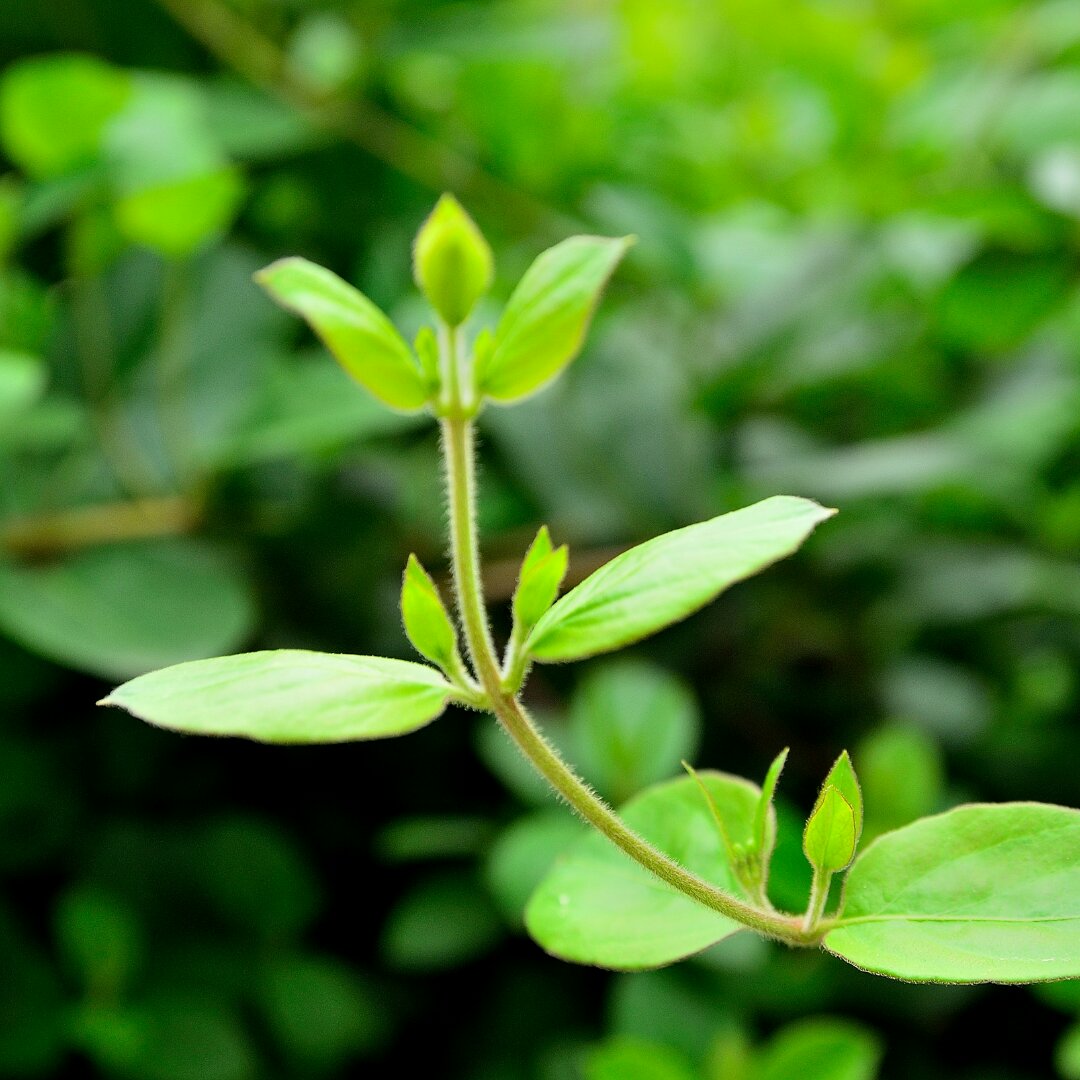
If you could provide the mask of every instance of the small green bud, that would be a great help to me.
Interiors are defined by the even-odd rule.
[[[815,870],[830,874],[841,870],[848,866],[854,857],[856,846],[856,827],[853,809],[839,789],[831,784],[826,784],[821,793],[809,818],[804,832],[803,845],[805,855]]]
[[[518,627],[525,633],[532,629],[554,602],[568,567],[568,549],[565,545],[553,550],[547,527],[543,526],[539,531],[528,551],[522,565],[512,604],[514,618]]]
[[[465,321],[477,302],[489,289],[493,278],[494,262],[490,247],[475,223],[452,195],[444,194],[418,232],[414,243],[413,264],[415,281],[433,307],[450,327],[456,327]]]
[[[404,575],[401,597],[401,611],[406,633],[411,643],[422,656],[444,668],[454,666],[457,655],[457,635],[433,581],[414,555],[410,555]]]
[[[863,803],[860,785],[848,752],[844,750],[840,755],[826,777],[823,786],[831,785],[837,788],[852,809],[855,828],[855,839],[857,844],[861,834],[863,822]]]

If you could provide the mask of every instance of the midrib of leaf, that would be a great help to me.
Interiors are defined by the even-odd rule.
[[[841,918],[833,924],[830,930],[863,924],[886,922],[1018,924],[1023,925],[1031,924],[1080,922],[1080,915],[1023,917],[943,914],[939,915],[919,914],[884,914],[882,915],[858,916],[851,918]]]

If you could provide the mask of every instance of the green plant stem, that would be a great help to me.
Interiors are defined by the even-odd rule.
[[[803,923],[804,932],[812,933],[818,930],[828,898],[832,873],[814,868],[810,897]]]
[[[504,688],[484,605],[475,515],[476,488],[473,422],[468,417],[452,412],[440,419],[449,491],[452,559],[456,596],[468,650],[478,679],[488,698],[488,706],[522,753],[557,793],[567,801],[578,814],[642,866],[679,891],[723,915],[765,935],[796,945],[816,945],[820,937],[804,929],[800,918],[756,908],[690,872],[638,835],[574,773],[540,732],[516,696]]]

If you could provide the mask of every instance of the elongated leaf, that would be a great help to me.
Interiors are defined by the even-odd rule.
[[[455,629],[434,582],[414,555],[410,554],[404,574],[400,605],[405,629],[410,641],[421,656],[443,667],[453,662],[457,652],[457,638]]]
[[[0,630],[31,650],[65,664],[113,679],[126,678],[159,666],[205,657],[240,646],[254,621],[253,599],[241,568],[217,549],[191,540],[154,541],[93,547],[55,563],[34,565],[0,562]]]
[[[113,691],[101,704],[118,705],[151,724],[193,734],[228,735],[275,743],[331,743],[402,735],[422,727],[442,713],[451,689],[434,668],[400,660],[291,650],[273,650],[185,663],[136,678]]]
[[[271,264],[256,275],[256,280],[283,306],[301,316],[309,323],[345,370],[373,394],[389,406],[407,411],[420,409],[427,399],[427,389],[424,377],[407,344],[387,317],[366,297],[331,271],[301,258],[287,258]]]
[[[542,526],[524,558],[513,597],[512,608],[516,625],[527,633],[554,602],[568,566],[568,549],[565,545],[553,550],[547,526]]]
[[[508,302],[497,329],[492,352],[486,355],[478,373],[481,392],[498,401],[507,403],[532,394],[556,376],[579,352],[595,307],[605,283],[629,245],[630,240],[577,235],[543,252],[526,272]]]
[[[537,942],[553,955],[571,961],[622,970],[639,970],[662,966],[699,951],[741,930],[742,926],[678,892],[638,865],[598,833],[583,836],[555,865],[533,895],[526,911],[526,926]],[[654,786],[625,805],[622,815],[629,825],[684,866],[733,894],[741,895],[741,887],[725,855],[714,821],[695,781],[685,778]],[[760,789],[746,780],[716,772],[699,773],[732,836],[749,836]]]
[[[773,804],[778,783],[789,753],[789,748],[784,748],[771,763],[762,785],[762,794],[755,811],[753,841],[753,848],[757,855],[761,866],[767,871],[775,845],[775,828],[770,832],[769,824],[771,820],[775,821],[775,813]]]
[[[849,872],[842,920],[825,938],[826,949],[862,969],[912,981],[1017,983],[1080,977],[1080,810],[1034,803],[964,806],[881,836],[860,855]]]
[[[686,617],[716,597],[721,591],[795,551],[816,525],[836,512],[800,497],[776,496],[737,511],[657,537],[616,557],[563,597],[540,620],[528,641],[528,652],[541,661],[569,661],[617,649]]]

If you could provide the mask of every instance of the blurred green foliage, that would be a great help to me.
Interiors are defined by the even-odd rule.
[[[759,777],[781,745],[793,746],[781,788],[774,898],[801,907],[809,881],[798,832],[820,778],[847,745],[865,784],[868,833],[969,798],[1078,802],[1080,605],[1080,10],[1074,0],[743,0],[438,2],[434,0],[30,0],[0,7],[0,1072],[3,1076],[150,1080],[329,1076],[415,1067],[466,1080],[809,1078],[806,1045],[838,1040],[829,1079],[1077,1076],[1079,999],[1070,984],[1029,991],[870,984],[834,961],[733,938],[679,969],[617,978],[560,965],[517,936],[528,891],[579,828],[523,775],[497,732],[457,713],[403,744],[284,750],[168,736],[91,706],[112,681],[167,663],[260,645],[408,655],[395,600],[410,550],[437,576],[444,569],[443,506],[430,429],[383,413],[250,284],[250,272],[278,255],[306,254],[357,283],[413,330],[423,316],[410,282],[408,241],[440,191],[453,189],[495,244],[500,300],[537,250],[576,230],[639,237],[600,314],[591,345],[562,382],[525,406],[485,414],[483,526],[493,595],[508,603],[518,559],[541,522],[570,547],[572,581],[627,543],[780,492],[817,497],[842,510],[803,553],[615,664],[544,670],[529,687],[555,738],[603,794],[617,800],[679,769],[679,759]]]

